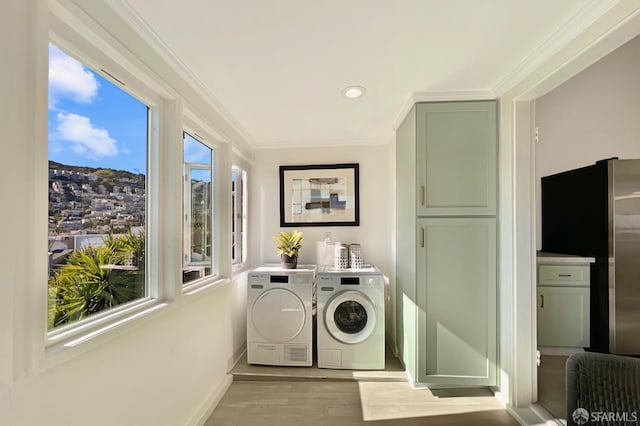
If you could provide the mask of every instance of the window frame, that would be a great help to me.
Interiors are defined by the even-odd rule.
[[[194,136],[195,132],[183,130],[183,157],[184,155],[184,145],[185,137],[188,136],[210,150],[209,163],[196,163],[183,161],[183,177],[182,196],[183,202],[182,213],[183,217],[182,228],[183,251],[182,252],[182,262],[181,266],[184,274],[184,269],[190,266],[194,267],[209,266],[210,273],[194,280],[183,282],[182,286],[188,286],[199,280],[208,278],[216,275],[215,262],[215,258],[217,254],[214,250],[214,241],[216,236],[215,221],[214,219],[217,207],[214,196],[217,183],[214,177],[214,166],[216,155],[216,150],[202,141],[200,135]],[[210,239],[206,243],[210,245],[210,261],[206,262],[199,262],[187,259],[191,253],[192,233],[191,227],[193,215],[192,212],[192,194],[190,182],[193,170],[201,170],[209,172],[211,181],[209,194],[210,206],[211,211],[208,226],[209,227]]]
[[[87,318],[51,330],[47,330],[47,294],[48,262],[46,256],[37,256],[32,270],[23,271],[28,284],[20,298],[25,307],[25,320],[17,325],[25,345],[19,345],[15,355],[25,370],[14,371],[30,374],[36,374],[71,359],[80,354],[100,348],[105,343],[124,336],[140,324],[187,307],[195,297],[202,297],[231,282],[230,255],[220,248],[228,248],[230,221],[229,189],[231,141],[212,127],[207,97],[185,89],[180,78],[168,81],[142,58],[136,57],[118,40],[103,32],[87,14],[73,3],[63,5],[55,3],[39,5],[35,12],[40,23],[35,39],[33,84],[34,90],[34,110],[33,143],[30,150],[34,171],[34,181],[28,184],[32,189],[25,197],[35,213],[23,221],[30,224],[25,233],[31,237],[23,244],[32,253],[47,253],[48,168],[48,114],[47,77],[49,66],[48,43],[53,43],[65,52],[145,104],[149,110],[148,124],[146,202],[146,280],[148,287],[147,297],[97,313]],[[214,141],[217,149],[214,180],[218,183],[214,197],[221,213],[216,215],[214,245],[216,274],[191,286],[181,286],[182,244],[174,244],[182,238],[182,143],[182,131],[190,127],[184,123],[193,123],[198,133],[206,135],[209,142]],[[119,81],[126,83],[124,87],[98,70],[105,70]]]
[[[224,222],[229,218],[225,212],[228,204],[223,202],[224,198],[222,194],[225,182],[222,164],[226,158],[227,144],[220,141],[218,137],[214,136],[215,133],[198,119],[196,114],[186,107],[182,116],[182,128],[181,135],[185,133],[211,150],[211,162],[210,166],[212,183],[211,188],[211,233],[212,237],[211,244],[211,274],[183,283],[182,274],[180,280],[182,292],[188,295],[193,294],[218,283],[226,279],[229,275],[227,270],[224,266],[227,259],[222,249],[226,243],[224,236],[223,227]],[[187,224],[185,220],[189,206],[186,202],[191,202],[185,196],[186,180],[186,173],[183,169],[181,176],[181,197],[182,201],[181,230],[182,249],[180,259],[180,269],[184,268],[185,244],[185,235]],[[197,164],[184,162],[184,139],[180,138],[180,160],[182,169],[189,164]],[[209,166],[203,162],[202,165]]]
[[[120,316],[119,312],[125,312],[139,305],[144,306],[148,305],[153,298],[152,293],[157,294],[156,288],[151,285],[147,272],[150,266],[149,259],[148,245],[149,239],[149,197],[145,197],[145,223],[144,227],[145,237],[145,265],[144,290],[145,296],[139,298],[93,314],[85,318],[51,329],[47,329],[47,333],[49,340],[49,345],[58,341],[64,336],[75,335],[74,329],[83,330],[90,327],[92,323],[98,324],[104,322],[109,318]],[[127,90],[103,72],[98,71],[74,54],[67,52],[65,48],[63,52],[79,62],[90,71],[99,75],[107,80],[115,86],[135,99],[146,107],[147,122],[146,126],[145,159],[145,166],[146,170],[145,179],[145,194],[150,186],[149,172],[149,168],[152,132],[153,126],[152,120],[157,120],[157,105],[151,106],[150,102],[142,100],[135,91]],[[52,40],[49,41],[58,47]]]
[[[236,177],[235,188],[231,189],[233,206],[231,220],[232,239],[231,242],[232,250],[231,261],[234,271],[241,269],[247,265],[248,259],[248,198],[248,173],[246,169],[234,162],[232,166],[232,173],[236,172]],[[238,188],[240,188],[240,197],[237,196]],[[236,260],[240,251],[240,259]],[[240,222],[240,227],[236,224]],[[240,214],[236,213],[240,210]],[[240,209],[237,208],[240,204]]]
[[[36,321],[44,326],[44,344],[34,347],[34,358],[44,365],[52,362],[52,355],[63,353],[139,317],[155,311],[167,305],[164,296],[171,293],[166,282],[158,280],[158,259],[162,256],[157,239],[159,233],[160,221],[158,217],[150,212],[156,211],[165,202],[152,194],[158,194],[161,180],[159,161],[163,154],[164,141],[170,136],[166,130],[161,119],[166,116],[168,92],[161,92],[134,76],[127,67],[123,66],[115,59],[107,55],[95,41],[91,42],[80,35],[66,23],[52,18],[47,36],[47,47],[51,43],[95,73],[106,79],[120,89],[147,106],[147,125],[145,195],[145,296],[127,303],[99,312],[77,321],[49,330],[46,323],[47,298],[44,299],[43,310],[33,316],[46,319]],[[38,280],[34,285],[39,286],[38,293],[47,292],[48,286],[45,281]],[[42,66],[48,71],[50,59],[46,52]],[[48,122],[48,110],[41,115],[44,122]],[[48,140],[46,136],[43,142],[47,153]],[[139,71],[133,67],[133,72]],[[48,184],[48,170],[46,176]]]

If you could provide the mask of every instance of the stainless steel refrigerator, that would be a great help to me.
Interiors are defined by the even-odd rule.
[[[599,161],[593,165],[544,177],[541,182],[542,214],[542,251],[592,257],[597,260],[591,267],[591,350],[626,355],[640,355],[640,159],[627,160],[608,159]]]

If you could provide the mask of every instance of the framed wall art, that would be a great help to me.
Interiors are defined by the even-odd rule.
[[[319,226],[359,226],[359,163],[350,164],[324,164],[318,165],[280,166],[280,227]]]

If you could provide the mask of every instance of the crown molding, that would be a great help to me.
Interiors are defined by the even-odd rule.
[[[619,2],[619,0],[592,0],[575,15],[529,54],[498,82],[491,91],[498,97],[509,91],[533,72],[569,43],[575,39]]]
[[[417,92],[412,94],[405,103],[403,107],[397,115],[393,123],[393,127],[394,131],[398,129],[415,103],[422,102],[445,102],[458,101],[481,100],[492,100],[496,98],[495,94],[492,91],[476,90],[474,91],[453,91],[431,92]]]
[[[247,165],[252,166],[255,164],[254,157],[238,147],[234,145],[231,145],[232,151],[233,156],[234,156],[244,161]],[[240,166],[243,167],[242,163]],[[246,168],[246,165],[245,167],[242,168]]]
[[[211,107],[242,140],[242,142],[251,148],[256,148],[252,137],[196,75],[175,53],[126,0],[110,0],[108,3],[112,10],[140,36],[168,65],[181,75],[185,82],[195,90],[200,93]]]
[[[344,139],[311,139],[268,141],[260,142],[256,143],[256,149],[272,149],[299,148],[338,147],[359,146],[385,145],[393,141],[393,136],[391,135],[387,138]]]

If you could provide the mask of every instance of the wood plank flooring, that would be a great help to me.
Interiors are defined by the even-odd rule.
[[[565,373],[565,366],[568,356],[541,355],[541,364],[538,368],[538,402],[552,414],[559,419],[566,420],[566,396]]]
[[[407,382],[304,381],[290,382],[247,381],[233,383],[204,426],[260,426],[319,425],[328,426],[379,425],[390,426],[437,425],[448,426],[459,425],[514,426],[519,425],[498,402],[487,389],[480,395],[467,396],[463,390],[458,397],[455,391],[449,390],[438,396],[436,391],[425,389],[412,389]]]
[[[444,389],[433,390],[411,388],[402,364],[387,347],[385,361],[385,369],[372,371],[319,369],[315,364],[311,367],[289,367],[249,365],[244,357],[230,370],[235,380],[204,426],[279,426],[318,425],[325,426],[386,425],[411,426],[417,425],[450,426],[459,425],[514,426],[519,425],[498,402],[488,388]]]

